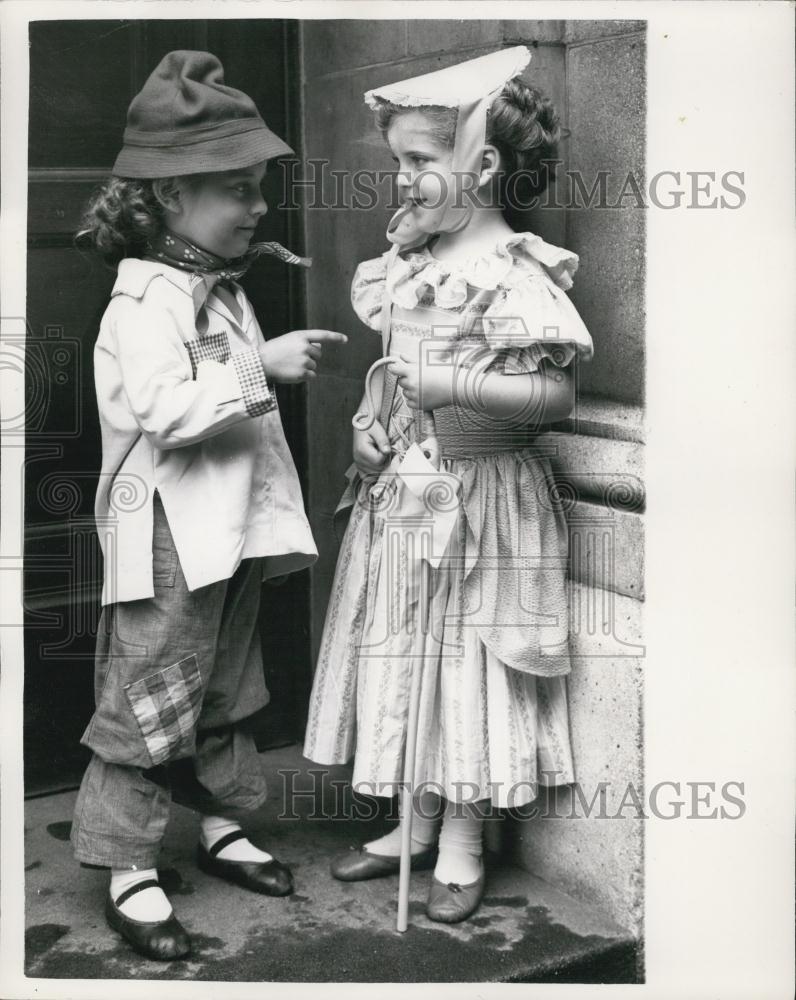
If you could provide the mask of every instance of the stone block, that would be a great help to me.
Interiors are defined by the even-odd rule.
[[[525,44],[531,47],[547,44],[561,44],[563,40],[565,21],[552,19],[542,20],[524,19],[520,20],[501,20],[501,27],[504,44]]]
[[[591,334],[594,345],[594,358],[581,368],[581,384],[585,391],[605,396],[633,405],[643,405],[645,396],[644,291],[645,275],[644,218],[639,211],[636,218],[620,212],[574,212],[568,219],[567,248],[577,251],[581,258],[581,267],[571,297]]]
[[[642,515],[631,510],[622,510],[618,505],[612,508],[581,500],[574,500],[567,512],[570,542],[569,574],[572,580],[590,587],[590,602],[574,615],[577,627],[583,630],[598,629],[605,637],[606,649],[619,649],[625,641],[620,622],[613,617],[611,594],[619,594],[642,600],[644,595],[644,531]],[[610,620],[610,628],[606,621],[606,615]]]
[[[461,61],[480,53],[461,53],[462,49],[480,46],[488,46],[490,50],[499,48],[503,37],[502,22],[498,20],[426,19],[417,19],[407,20],[407,54],[412,57],[435,52],[455,53],[458,49],[460,55],[453,61]]]
[[[591,364],[582,368],[582,387],[587,392],[634,404],[643,403],[644,355],[645,208],[637,206],[635,197],[628,197],[620,207],[573,207],[568,216],[568,244],[582,259],[571,296],[595,339],[595,355]],[[605,205],[615,204],[630,172],[644,192],[645,124],[645,49],[643,36],[628,36],[570,48],[567,57],[570,141],[569,172],[578,174],[589,190],[601,171],[608,171]]]
[[[566,247],[567,239],[567,214],[563,209],[554,207],[544,207],[540,205],[530,209],[525,209],[521,211],[510,211],[506,213],[507,222],[515,232],[529,232],[537,235],[553,246]]]
[[[610,439],[642,443],[645,439],[643,417],[643,411],[641,407],[579,393],[572,416],[559,424],[554,425],[554,429]]]
[[[634,934],[640,934],[643,908],[643,820],[635,806],[634,794],[643,805],[642,750],[642,662],[640,658],[603,658],[594,635],[573,636],[573,671],[568,679],[570,726],[577,785],[543,792],[528,811],[528,817],[509,821],[505,841],[523,867],[583,901],[595,904]],[[616,597],[621,616],[627,620],[630,634],[638,643],[641,631],[640,603],[629,598]]]
[[[564,21],[564,40],[567,44],[580,43],[586,41],[597,40],[646,30],[646,21],[633,19],[621,20],[610,19],[600,20],[579,19]]]
[[[552,432],[537,439],[540,446],[550,450],[551,462],[557,481],[571,484],[579,497],[622,511],[641,509],[644,505],[643,448],[640,444],[584,435]]]
[[[402,20],[339,19],[301,20],[301,31],[303,55],[303,78],[307,81],[333,73],[351,71],[359,67],[400,59],[406,55],[407,22]]]
[[[521,79],[540,90],[552,100],[563,122],[565,118],[566,100],[565,55],[563,47],[559,46],[542,46],[531,49],[531,62],[522,75]],[[561,153],[563,160],[565,151],[562,145]]]

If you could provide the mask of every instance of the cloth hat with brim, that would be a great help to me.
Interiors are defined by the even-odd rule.
[[[281,156],[293,154],[293,150],[267,127],[251,98],[242,92],[225,84],[222,63],[210,52],[173,51],[165,56],[129,106],[123,144],[112,171],[115,176],[131,178],[154,178],[241,169]]]

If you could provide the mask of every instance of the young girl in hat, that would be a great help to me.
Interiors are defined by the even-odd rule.
[[[269,160],[293,151],[267,127],[250,98],[225,84],[220,61],[206,52],[177,51],[165,56],[130,106],[123,144],[111,177],[89,204],[82,234],[119,270],[95,347],[95,377],[104,451],[95,512],[105,559],[103,603],[96,658],[96,709],[81,741],[93,751],[77,800],[72,836],[76,856],[83,864],[111,869],[106,919],[136,950],[155,960],[186,956],[191,943],[158,883],[156,864],[172,797],[202,813],[197,863],[204,871],[259,893],[276,896],[292,892],[290,869],[248,841],[237,822],[264,802],[267,790],[252,737],[239,724],[267,703],[257,625],[261,580],[302,569],[317,558],[294,466],[285,440],[273,391],[274,382],[300,382],[314,377],[323,342],[346,340],[341,334],[317,330],[292,332],[265,342],[249,303],[236,281],[260,253],[275,254],[290,264],[305,262],[277,244],[249,244],[267,207],[259,189]]]
[[[393,795],[399,786],[406,749],[412,670],[420,670],[411,855],[412,868],[435,867],[426,909],[431,920],[456,923],[473,913],[483,894],[482,827],[485,808],[519,806],[534,799],[539,785],[572,782],[565,681],[569,668],[566,584],[567,527],[553,494],[551,468],[534,435],[544,426],[567,416],[573,404],[573,362],[593,353],[589,335],[567,295],[579,259],[529,232],[513,233],[501,211],[513,195],[524,200],[544,190],[561,130],[551,102],[517,78],[531,57],[521,46],[366,94],[396,162],[402,206],[387,230],[393,250],[358,267],[351,287],[354,310],[367,325],[382,332],[385,353],[394,358],[384,374],[379,419],[367,429],[354,430],[352,480],[345,502],[354,504],[334,579],[311,701],[305,754],[326,765],[354,758],[354,787],[368,794]],[[403,821],[396,830],[332,861],[333,876],[350,881],[395,874],[399,867]],[[419,522],[434,528],[425,552]]]

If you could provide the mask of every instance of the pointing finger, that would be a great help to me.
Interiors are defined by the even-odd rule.
[[[348,337],[340,332],[325,330],[313,330],[311,333],[311,341],[313,344],[330,343],[347,343]]]

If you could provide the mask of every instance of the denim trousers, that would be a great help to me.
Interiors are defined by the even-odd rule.
[[[252,736],[239,723],[268,703],[258,626],[261,579],[260,559],[244,560],[232,578],[189,592],[161,503],[156,493],[154,504],[153,551],[154,597],[106,606],[100,619],[95,664],[95,711],[80,741],[93,751],[79,791],[71,832],[76,859],[87,865],[116,868],[155,868],[173,800],[205,814],[238,819],[266,801],[265,779]]]

